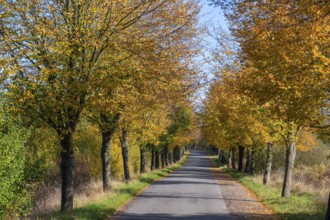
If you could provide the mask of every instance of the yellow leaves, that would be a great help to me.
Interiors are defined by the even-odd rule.
[[[309,126],[318,121],[322,121],[319,109],[324,109],[328,103],[329,97],[328,91],[330,87],[329,54],[329,40],[330,18],[322,7],[317,6],[314,2],[305,0],[293,2],[281,1],[234,1],[233,7],[227,11],[229,22],[235,25],[231,27],[234,43],[230,42],[225,45],[229,48],[230,44],[238,43],[239,47],[235,53],[237,60],[223,66],[224,57],[228,59],[233,50],[217,48],[220,52],[215,55],[215,60],[219,61],[219,80],[210,87],[202,116],[203,122],[203,129],[208,141],[212,143],[221,143],[222,139],[229,147],[236,141],[251,143],[251,137],[264,141],[280,141],[279,134],[287,138],[294,138],[287,133],[296,134],[291,129],[298,126]],[[297,145],[298,149],[306,151],[311,149],[317,144],[313,134],[304,131]]]
[[[233,23],[237,23],[237,27],[233,28],[233,34],[239,38],[240,45],[242,49],[240,56],[248,65],[242,66],[245,76],[243,74],[241,82],[243,85],[240,91],[245,91],[252,98],[261,103],[272,101],[276,102],[276,106],[269,108],[275,117],[288,121],[302,121],[303,124],[311,122],[311,118],[316,117],[312,114],[311,108],[319,108],[322,106],[316,104],[325,99],[325,91],[329,84],[329,74],[327,52],[326,45],[329,45],[329,37],[325,37],[330,26],[329,16],[323,19],[316,19],[315,6],[312,2],[294,2],[268,3],[271,10],[265,9],[262,2],[254,2],[256,3],[239,4],[234,10],[230,17]],[[251,13],[247,15],[251,10],[258,11],[259,15]],[[292,4],[296,4],[294,11]],[[300,19],[303,17],[307,19]]]
[[[297,149],[301,151],[309,151],[315,147],[316,147],[318,143],[317,142],[316,138],[310,131],[304,130],[303,130],[299,136],[298,138],[297,145]]]
[[[126,127],[134,137],[139,144],[143,143],[158,144],[160,136],[165,133],[168,126],[169,126],[170,122],[168,111],[164,106],[153,103],[151,105],[145,102],[145,100],[136,99],[131,103],[127,103],[124,110],[122,114],[121,126]]]
[[[4,1],[3,9],[10,19],[6,20],[6,38],[1,45],[7,56],[12,58],[1,60],[1,66],[6,68],[6,78],[10,78],[10,90],[15,96],[15,101],[22,102],[29,100],[28,105],[36,109],[42,118],[61,133],[68,133],[74,129],[65,127],[79,121],[80,113],[86,107],[96,115],[103,111],[108,113],[119,112],[123,113],[122,124],[131,127],[132,131],[149,141],[155,141],[164,132],[170,123],[168,116],[169,111],[166,107],[172,99],[179,103],[183,102],[192,90],[197,72],[192,66],[192,56],[199,50],[195,44],[199,30],[196,23],[198,8],[197,1],[172,0],[168,1],[135,1],[79,0],[72,4],[65,5],[64,1],[38,1],[37,5],[30,1],[16,1],[11,4]]]
[[[25,90],[24,93],[24,97],[27,99],[33,99],[34,97],[30,90]]]
[[[251,144],[253,138],[263,141],[267,139],[269,135],[269,130],[266,125],[261,122],[262,120],[266,120],[256,104],[252,102],[252,100],[243,94],[241,94],[237,91],[229,89],[232,84],[228,85],[226,78],[231,75],[229,74],[223,76],[222,81],[213,83],[208,94],[207,100],[205,103],[205,111],[202,115],[204,133],[208,142],[215,143],[219,143],[223,142],[229,144],[225,146],[221,143],[221,147],[226,147],[230,148],[236,142],[240,142],[243,144]],[[232,81],[230,83],[236,83],[238,82]]]

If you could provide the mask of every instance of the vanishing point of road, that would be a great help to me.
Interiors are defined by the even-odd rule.
[[[160,180],[156,181],[143,192],[136,197],[110,219],[134,219],[138,220],[147,219],[163,219],[212,220],[218,219],[225,220],[232,220],[224,201],[220,186],[215,179],[211,170],[212,164],[211,160],[205,151],[192,151],[185,165],[168,176]]]

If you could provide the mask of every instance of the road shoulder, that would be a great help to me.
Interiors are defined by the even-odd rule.
[[[222,193],[224,201],[230,213],[233,217],[237,219],[258,220],[281,220],[278,216],[274,214],[273,210],[269,208],[262,204],[255,194],[228,174],[219,168],[211,168],[216,179],[221,188]]]

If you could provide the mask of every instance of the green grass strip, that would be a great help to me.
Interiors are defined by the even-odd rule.
[[[74,209],[70,214],[66,214],[59,212],[55,212],[45,216],[39,217],[39,219],[52,219],[71,220],[75,219],[84,220],[99,220],[109,218],[113,213],[119,209],[128,202],[135,196],[142,191],[149,185],[156,180],[166,176],[170,173],[181,167],[187,160],[189,153],[188,151],[179,162],[173,165],[163,169],[153,171],[149,173],[142,174],[141,176],[136,179],[122,185],[113,188],[114,194],[108,197],[106,197],[96,202],[91,203]]]

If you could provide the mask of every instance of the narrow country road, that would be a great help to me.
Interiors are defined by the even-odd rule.
[[[135,198],[110,219],[164,219],[211,220],[215,219],[228,220],[234,219],[229,214],[223,198],[220,186],[214,178],[213,172],[209,170],[212,166],[211,160],[204,151],[192,151],[187,163],[182,167],[168,176],[155,182],[142,193]]]

